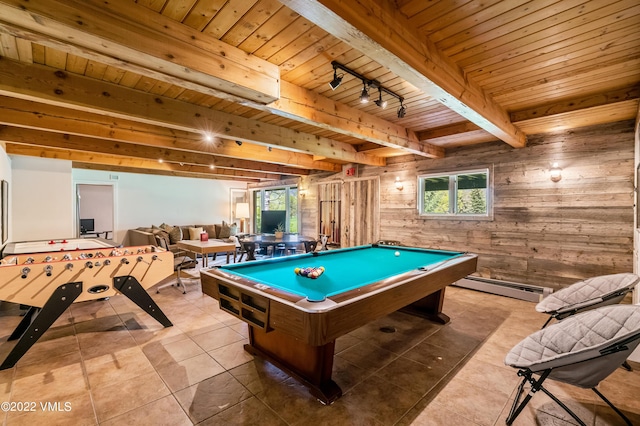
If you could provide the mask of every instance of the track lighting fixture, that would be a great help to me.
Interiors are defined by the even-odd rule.
[[[398,108],[397,115],[398,118],[404,118],[404,117],[406,113],[406,108],[403,104],[403,100],[401,97],[400,102],[400,107]]]
[[[367,88],[366,82],[364,80],[363,83],[363,89],[360,96],[360,102],[363,103],[368,103],[369,101],[369,94]]]
[[[363,88],[360,97],[360,101],[362,104],[369,102],[369,88],[378,89],[379,93],[378,99],[374,101],[377,106],[384,109],[387,106],[388,102],[382,99],[382,91],[394,97],[400,101],[400,106],[397,113],[399,118],[403,118],[406,113],[406,108],[403,104],[404,98],[392,91],[382,86],[380,82],[376,80],[371,80],[339,63],[333,60],[332,65],[334,72],[333,80],[329,84],[333,91],[340,85],[344,76],[343,74],[338,75],[337,70],[339,69],[361,80],[363,84]]]
[[[335,90],[341,83],[343,78],[343,74],[342,73],[339,77],[337,74],[337,69],[334,65],[334,75],[333,79],[329,84],[332,90]]]
[[[375,102],[376,105],[381,108],[384,109],[387,107],[387,101],[382,99],[382,92],[381,88],[377,88],[379,89],[379,98]]]
[[[242,144],[242,142],[241,141],[237,141],[236,139],[235,143],[239,146],[243,145]]]

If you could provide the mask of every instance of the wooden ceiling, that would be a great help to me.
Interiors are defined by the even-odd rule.
[[[635,0],[393,0],[43,0],[0,0],[0,139],[10,154],[73,160],[74,167],[254,181],[270,181],[322,171],[336,172],[348,163],[384,166],[388,157],[408,154],[436,158],[445,157],[447,148],[500,140],[516,149],[525,146],[527,135],[636,118],[640,93],[640,4]],[[390,105],[384,110],[373,102],[380,94],[370,87],[371,103],[359,103],[363,82],[345,72],[341,85],[333,91],[328,84],[333,78],[333,60],[402,97],[407,115],[398,119],[398,99],[381,92]]]

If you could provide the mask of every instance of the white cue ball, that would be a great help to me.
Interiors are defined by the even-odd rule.
[[[396,251],[395,254],[396,257],[400,256],[400,252],[398,251]]]

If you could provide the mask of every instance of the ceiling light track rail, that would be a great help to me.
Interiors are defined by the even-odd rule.
[[[369,100],[368,88],[378,89],[379,93],[378,99],[374,101],[376,105],[384,109],[387,105],[387,101],[382,99],[382,92],[383,92],[398,99],[400,103],[397,114],[399,118],[403,118],[406,113],[406,108],[403,104],[404,98],[391,90],[383,86],[379,81],[369,79],[362,75],[350,69],[344,65],[336,61],[331,62],[334,72],[333,80],[329,84],[333,91],[341,84],[344,75],[338,75],[338,69],[347,73],[362,81],[363,85],[363,89],[360,97],[361,103],[367,103]]]

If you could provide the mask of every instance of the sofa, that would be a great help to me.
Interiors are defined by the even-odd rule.
[[[181,225],[177,226],[164,224],[157,226],[153,225],[150,227],[140,227],[128,230],[125,239],[124,245],[130,246],[153,245],[169,250],[175,253],[180,251],[177,246],[177,242],[181,240],[200,239],[200,232],[207,232],[209,240],[215,240],[227,242],[236,240],[231,238],[236,232],[236,227],[223,222],[222,224],[204,225]]]

